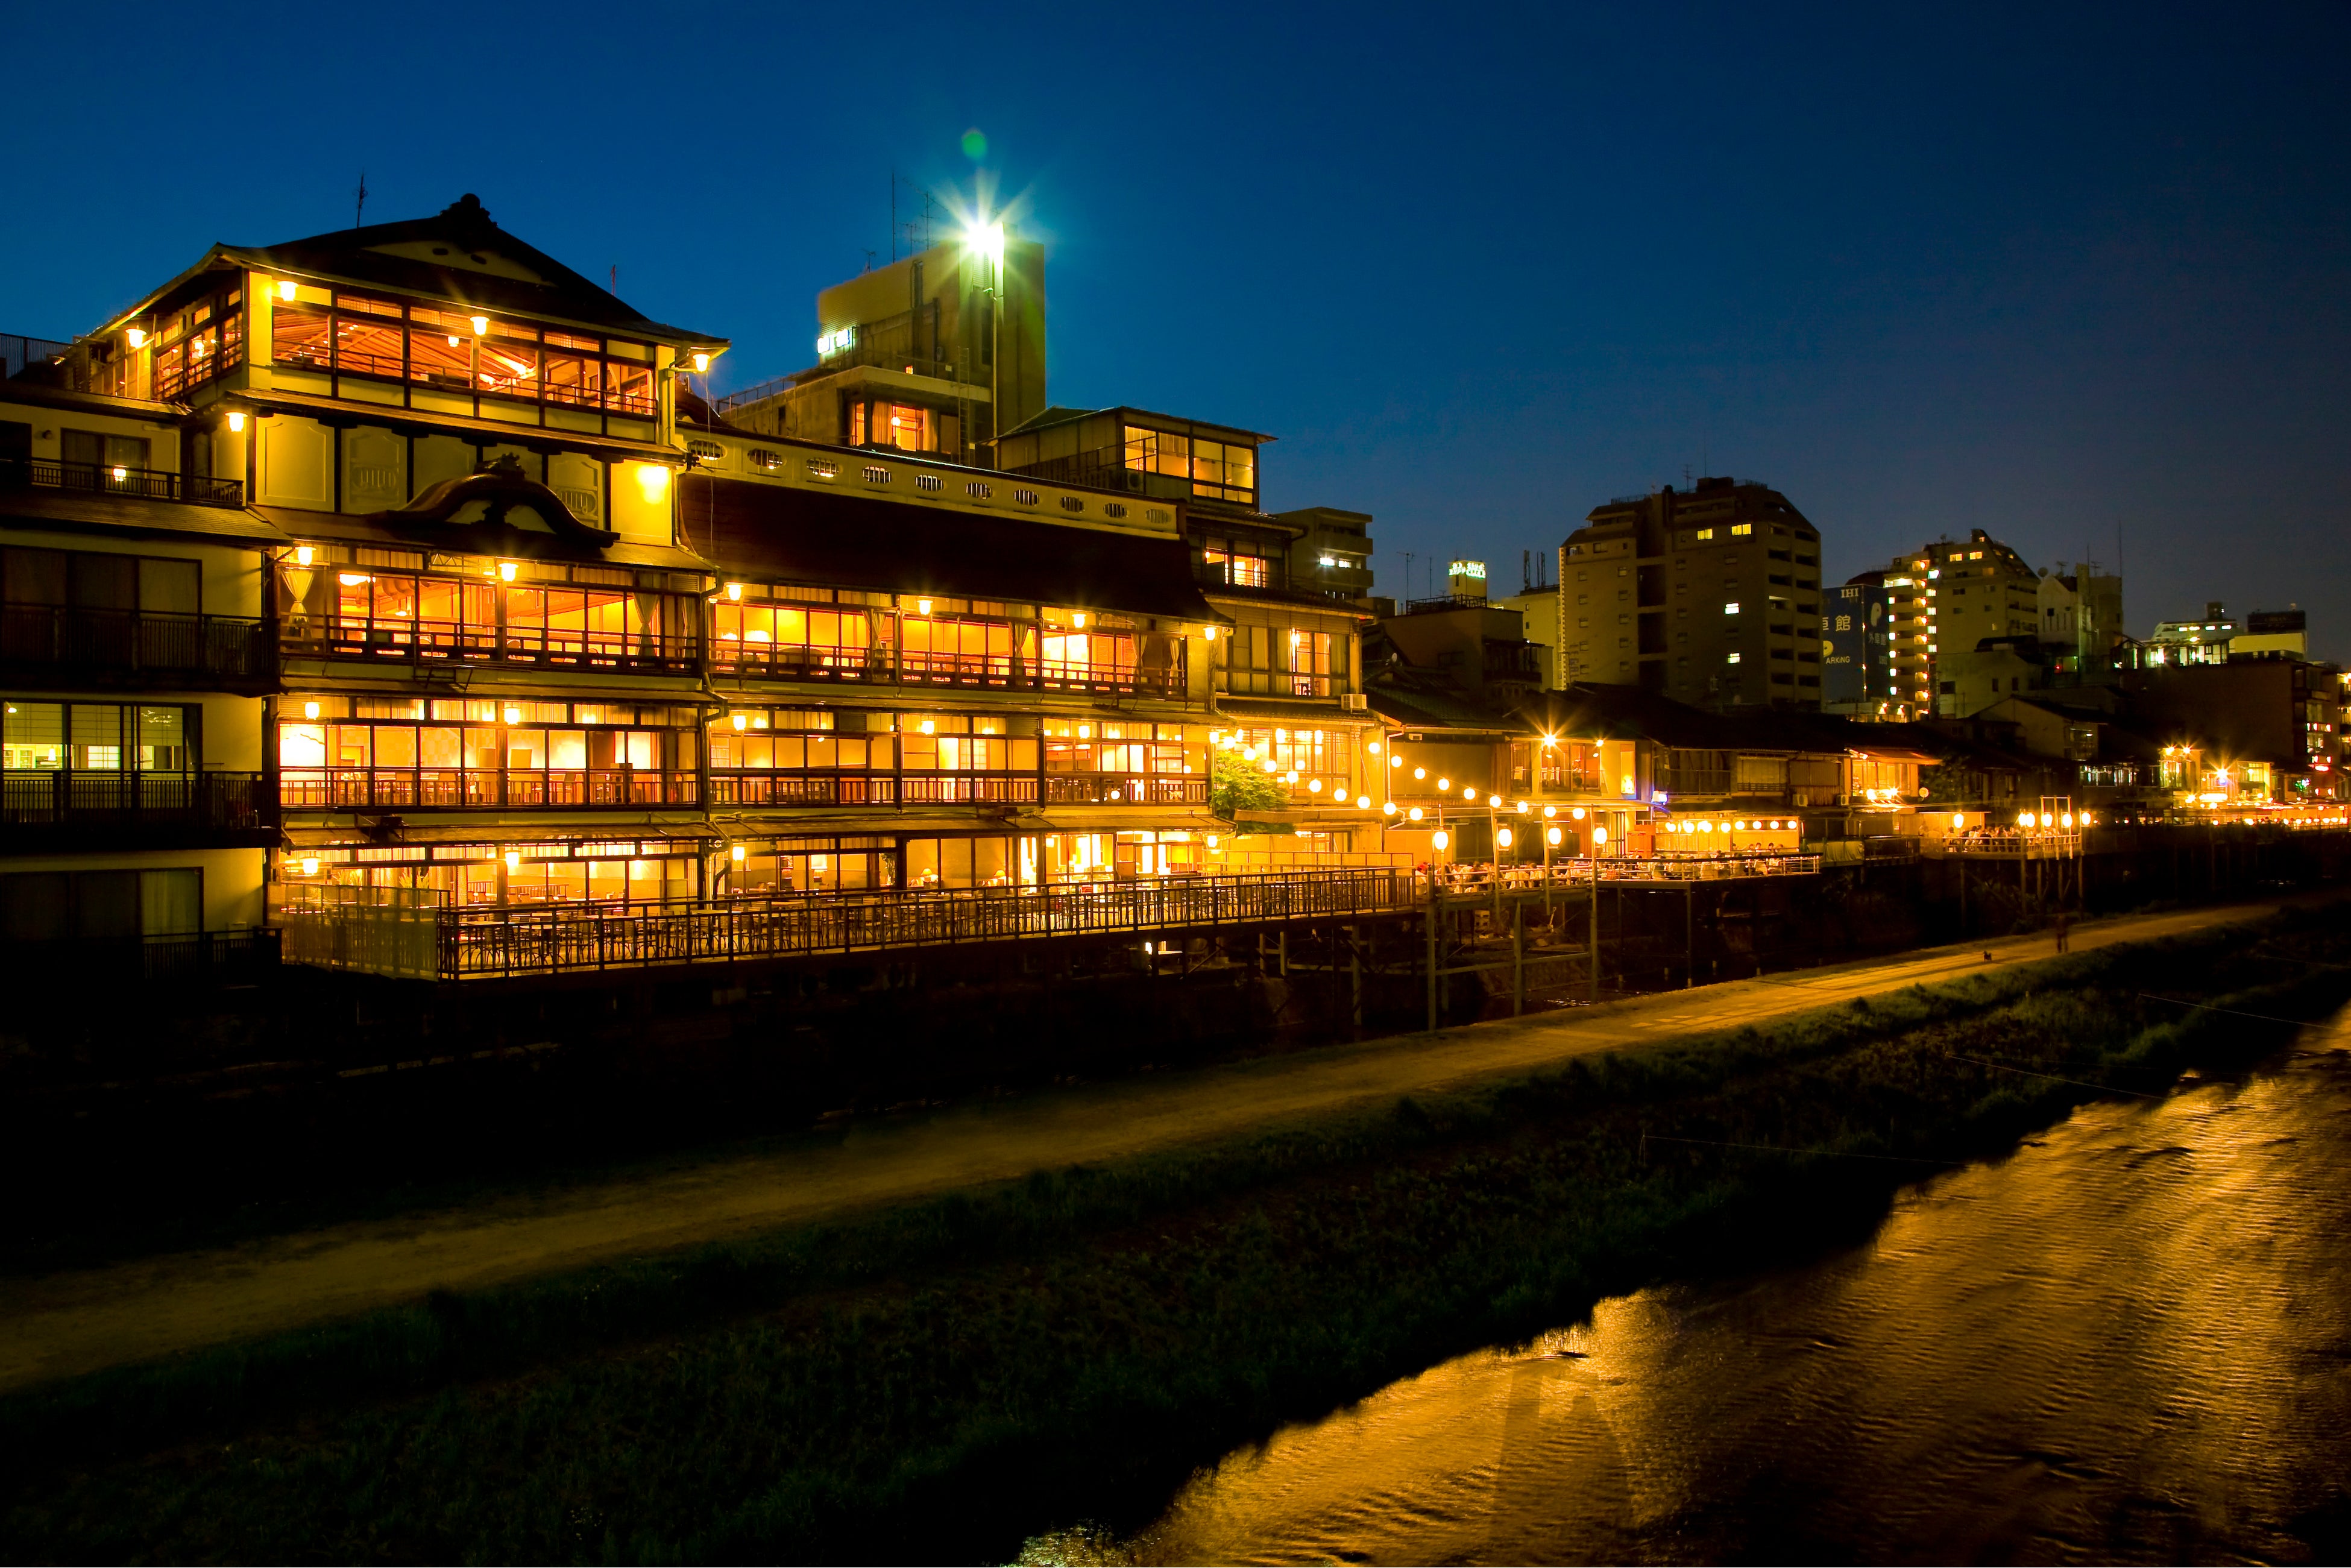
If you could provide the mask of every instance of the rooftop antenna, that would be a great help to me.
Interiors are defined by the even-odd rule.
[[[898,178],[893,166],[890,176],[890,198],[892,252],[893,264],[898,257],[897,247],[898,228],[897,207]]]
[[[610,291],[617,298],[617,262],[611,265],[611,273]]]
[[[360,173],[360,181],[355,193],[355,228],[363,226],[363,208],[368,193],[365,182],[364,170]]]

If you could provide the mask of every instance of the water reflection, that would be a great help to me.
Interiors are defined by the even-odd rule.
[[[2351,1055],[2315,1033],[2299,1054],[2243,1083],[2189,1087],[2166,1101],[2093,1105],[2005,1161],[1942,1176],[1906,1195],[1869,1246],[1807,1266],[1717,1285],[1660,1289],[1603,1302],[1591,1320],[1520,1351],[1461,1357],[1226,1459],[1186,1487],[1156,1526],[1124,1542],[1063,1537],[1031,1543],[1035,1555],[1106,1555],[1151,1562],[2003,1561],[2342,1558],[2351,1442]]]

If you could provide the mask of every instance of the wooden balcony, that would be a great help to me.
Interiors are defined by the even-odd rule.
[[[113,689],[217,689],[256,693],[272,688],[276,681],[275,642],[268,623],[258,619],[37,604],[0,604],[0,674],[23,683]]]
[[[698,781],[694,773],[628,768],[559,769],[500,769],[366,768],[287,768],[279,775],[279,804],[288,810],[407,808],[422,810],[629,808],[695,806],[701,800]]]
[[[1426,896],[1426,880],[1401,868],[1349,868],[1238,876],[1192,876],[1048,886],[935,891],[908,889],[747,898],[732,903],[452,908],[429,894],[364,889],[298,889],[280,913],[287,963],[445,982],[799,959],[950,946],[1091,936],[1149,936],[1406,912]]]
[[[782,773],[714,770],[710,779],[713,807],[809,807],[959,804],[1122,804],[1206,807],[1210,783],[1205,776],[1176,775],[1076,774],[995,771],[881,773],[877,772]]]
[[[277,842],[277,810],[265,774],[211,771],[192,774],[13,770],[0,774],[0,846],[20,853],[48,848],[266,847]]]

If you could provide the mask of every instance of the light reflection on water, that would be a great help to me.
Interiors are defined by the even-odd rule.
[[[1465,1355],[1226,1458],[1186,1486],[1156,1525],[1127,1541],[1075,1533],[1032,1542],[1030,1560],[1322,1562],[2342,1560],[2351,1531],[2351,1055],[2315,1031],[2299,1053],[2242,1083],[2190,1087],[2164,1101],[2094,1104],[2004,1161],[1941,1176],[1903,1196],[1869,1245],[1814,1263],[1732,1281],[1653,1290],[1602,1302],[1590,1320],[1518,1351]]]

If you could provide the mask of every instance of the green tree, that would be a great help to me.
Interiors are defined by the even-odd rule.
[[[1212,755],[1210,807],[1214,813],[1228,821],[1235,821],[1243,810],[1280,810],[1289,805],[1288,790],[1259,763],[1247,759],[1238,752],[1219,749]]]

